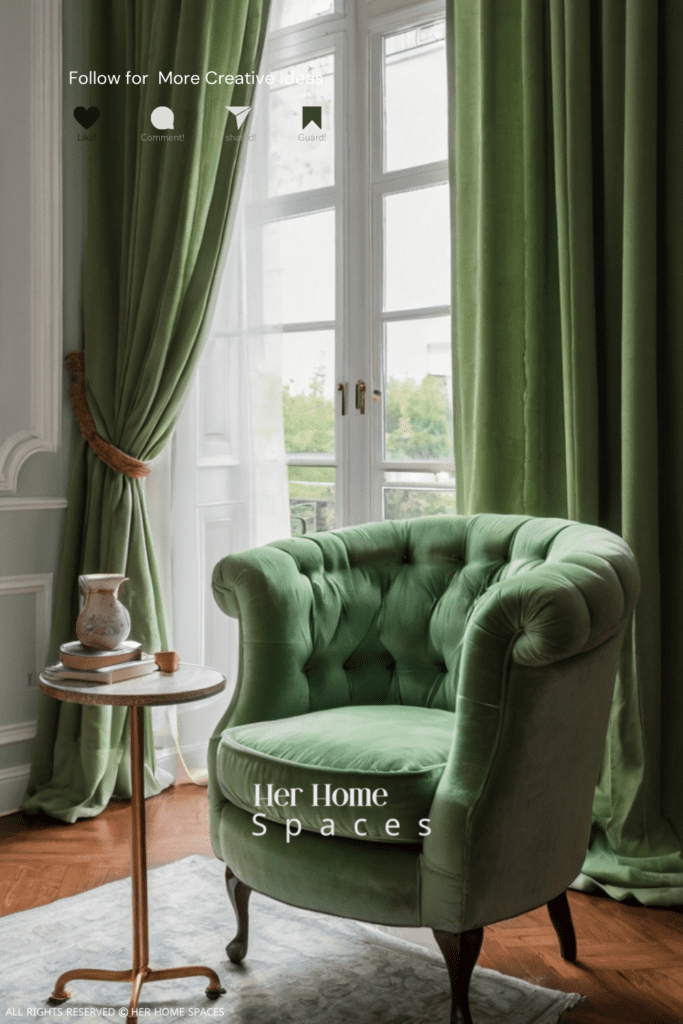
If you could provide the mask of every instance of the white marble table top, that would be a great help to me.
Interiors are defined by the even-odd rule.
[[[182,663],[175,673],[156,672],[150,675],[109,684],[98,684],[86,685],[65,680],[58,682],[49,681],[42,674],[39,678],[41,689],[53,697],[68,702],[97,705],[126,705],[130,706],[176,704],[194,701],[216,694],[225,688],[226,679],[218,670],[207,667]]]

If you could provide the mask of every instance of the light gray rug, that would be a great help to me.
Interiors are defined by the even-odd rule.
[[[224,865],[208,857],[194,856],[149,872],[150,960],[154,968],[199,963],[215,968],[227,992],[217,1002],[206,999],[203,977],[145,984],[138,1015],[149,1022],[181,1018],[200,1022],[221,1021],[243,1024],[446,1024],[449,1017],[449,986],[446,970],[439,954],[358,923],[288,907],[254,893],[251,899],[250,949],[243,966],[229,963],[224,948],[236,929],[224,885]],[[69,983],[73,998],[56,1008],[46,1002],[59,973],[77,967],[129,968],[131,961],[130,880],[121,880],[52,904],[0,919],[0,1015],[5,1020],[117,1020],[130,997],[128,985],[80,980]],[[471,1005],[475,1024],[556,1024],[564,1011],[582,1000],[580,996],[541,988],[477,967],[471,986]]]

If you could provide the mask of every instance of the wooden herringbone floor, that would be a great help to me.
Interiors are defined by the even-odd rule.
[[[678,910],[626,906],[604,899],[571,892],[569,897],[577,935],[580,963],[572,966],[559,959],[555,936],[544,909],[487,928],[479,964],[545,986],[580,992],[588,997],[583,1007],[565,1014],[563,1024],[683,1024],[683,913]],[[115,801],[97,818],[66,825],[48,818],[28,819],[18,814],[0,818],[0,917],[84,891],[129,874],[128,828],[130,811],[128,803]],[[149,863],[152,867],[195,853],[210,854],[206,790],[187,785],[176,787],[147,802]],[[226,941],[233,924],[226,897]]]

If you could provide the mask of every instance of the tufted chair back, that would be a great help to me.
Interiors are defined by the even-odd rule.
[[[454,711],[463,658],[471,657],[480,643],[509,646],[515,662],[532,668],[593,648],[619,632],[632,601],[631,553],[623,542],[602,530],[562,520],[488,514],[437,517],[378,523],[279,542],[223,560],[214,568],[213,587],[217,602],[227,614],[241,618],[241,679],[247,681],[236,694],[230,724],[283,717],[348,705],[394,703]],[[490,605],[486,637],[480,636],[472,612],[484,602]],[[277,690],[259,685],[259,680],[276,670],[283,684]],[[524,576],[534,569],[534,587],[524,587]],[[499,637],[490,634],[492,620],[500,624]]]

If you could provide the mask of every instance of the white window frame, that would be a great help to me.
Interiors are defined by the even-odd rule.
[[[366,36],[368,48],[370,118],[368,135],[371,144],[369,176],[371,194],[368,198],[372,228],[371,261],[372,303],[370,313],[373,388],[382,390],[386,387],[385,360],[385,325],[393,321],[419,320],[451,315],[451,304],[387,311],[383,310],[384,256],[383,202],[385,196],[448,182],[448,159],[408,168],[385,172],[383,162],[383,98],[384,94],[383,37],[446,18],[445,4],[439,0],[426,0],[420,3],[393,9],[370,19]],[[382,520],[384,516],[384,476],[386,472],[410,472],[433,473],[453,470],[453,459],[421,461],[413,460],[389,460],[384,457],[385,429],[384,415],[374,415],[372,424],[371,469],[373,477],[371,512],[373,520]],[[411,490],[441,490],[451,493],[454,488],[415,482],[406,486]]]
[[[266,198],[258,202],[250,202],[246,211],[247,229],[275,221],[325,210],[335,210],[335,318],[330,320],[283,324],[276,327],[283,334],[302,331],[331,330],[335,331],[335,352],[334,385],[344,378],[344,361],[346,326],[344,294],[346,237],[344,213],[347,202],[348,154],[343,142],[348,119],[348,99],[345,74],[339,70],[348,66],[348,18],[337,0],[338,11],[299,26],[279,30],[272,34],[265,64],[268,73],[330,53],[334,53],[334,142],[335,148],[334,185]],[[337,496],[346,493],[346,463],[338,456],[346,447],[343,418],[336,416],[335,421],[335,455],[315,454],[287,454],[287,465],[326,467],[335,469],[335,494],[337,526],[346,521],[344,509],[338,507]],[[260,131],[264,146],[263,157],[264,174],[267,177],[265,132]],[[335,409],[339,408],[340,398],[335,397]],[[265,194],[265,180],[260,190]]]
[[[382,165],[383,36],[445,17],[445,0],[424,0],[420,3],[400,4],[393,0],[371,0],[367,3],[349,2],[345,11],[338,1],[336,13],[272,33],[266,62],[269,72],[330,52],[335,54],[335,186],[269,198],[248,207],[248,225],[334,208],[336,220],[336,320],[284,325],[283,331],[335,329],[336,343],[335,385],[345,384],[347,416],[340,416],[340,396],[336,393],[336,457],[289,455],[287,464],[334,467],[337,525],[349,525],[383,517],[383,488],[385,471],[435,472],[443,469],[452,470],[452,460],[418,461],[384,460],[383,403],[372,403],[372,390],[384,390],[384,325],[392,320],[418,320],[451,313],[449,305],[392,312],[382,311],[383,255],[382,201],[385,195],[448,181],[448,160],[386,173]],[[353,405],[357,380],[366,381],[366,414],[361,417]],[[429,484],[426,489],[451,489]]]

